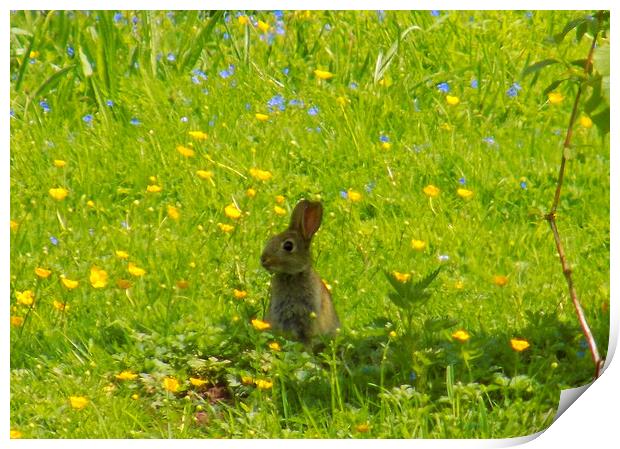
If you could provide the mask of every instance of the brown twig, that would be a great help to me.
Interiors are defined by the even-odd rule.
[[[582,83],[579,83],[573,106],[565,139],[563,145],[563,149],[562,156],[558,178],[553,204],[550,212],[544,216],[549,223],[554,236],[555,243],[562,267],[563,272],[567,282],[570,296],[576,311],[579,322],[583,333],[587,341],[595,367],[595,379],[600,376],[604,361],[601,357],[598,351],[596,342],[588,324],[583,310],[577,296],[572,277],[572,271],[568,264],[557,227],[556,220],[556,213],[560,198],[561,190],[563,183],[566,163],[567,159],[566,154],[571,145],[574,124],[577,116],[578,107],[582,92]],[[596,44],[598,33],[595,33],[585,65],[584,69],[587,75],[591,69],[593,54]]]

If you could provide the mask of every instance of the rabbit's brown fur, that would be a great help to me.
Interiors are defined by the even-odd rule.
[[[334,335],[340,325],[330,294],[319,276],[312,267],[310,244],[313,236],[320,226],[322,215],[322,203],[302,200],[296,206],[291,218],[291,222],[287,230],[271,238],[268,242],[261,257],[261,264],[273,274],[271,282],[271,300],[267,320],[275,330],[282,331],[304,342],[309,342],[312,337],[322,335]]]

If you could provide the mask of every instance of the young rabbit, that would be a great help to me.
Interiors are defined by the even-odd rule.
[[[312,337],[324,335],[333,336],[340,326],[330,294],[319,276],[312,267],[310,248],[312,238],[319,228],[322,217],[322,206],[320,202],[314,202],[303,199],[297,204],[293,212],[290,224],[287,230],[271,238],[267,243],[260,259],[262,266],[273,274],[271,282],[271,301],[267,319],[274,329],[284,332],[305,343],[309,343]]]

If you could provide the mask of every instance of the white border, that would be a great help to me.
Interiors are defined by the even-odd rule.
[[[396,0],[370,1],[365,0],[351,1],[294,1],[280,2],[259,0],[255,1],[198,2],[194,0],[177,0],[173,2],[149,1],[78,1],[7,0],[0,23],[5,37],[9,35],[10,18],[8,13],[11,9],[220,9],[224,6],[231,9],[380,9],[416,9],[525,10],[586,9],[607,9],[612,11],[612,24],[618,9],[612,1],[590,0],[585,4],[582,0],[542,1],[527,0],[502,2],[482,1],[425,1],[405,2]],[[618,441],[617,406],[620,402],[620,370],[617,362],[609,365],[617,343],[620,314],[617,303],[618,279],[611,275],[611,298],[610,315],[613,319],[610,340],[609,356],[604,374],[546,431],[529,445],[533,447],[595,446],[608,447],[610,442]],[[0,281],[4,288],[5,300],[0,312],[0,328],[4,358],[0,372],[3,428],[0,432],[0,442],[5,440],[10,447],[24,447],[34,445],[45,447],[77,447],[86,444],[105,448],[110,442],[103,440],[8,440],[9,422],[9,329],[8,295],[9,291],[8,229],[10,196],[10,164],[6,163],[1,181],[3,187],[0,194],[3,202],[0,219],[5,229],[0,240],[1,250],[4,255],[0,263]],[[414,447],[504,447],[531,441],[534,435],[517,439],[499,440],[400,440],[345,440],[336,442],[323,440],[294,440],[293,445],[304,448],[334,444],[376,449],[377,444],[407,448]],[[611,172],[611,223],[618,223],[618,192],[620,185],[617,181],[618,155],[618,139],[617,114],[612,109]],[[267,440],[210,440],[204,443],[197,440],[174,440],[174,446],[193,447],[198,444],[208,444],[212,447],[246,446],[258,449],[289,446],[291,442]],[[1,73],[3,89],[0,98],[7,116],[9,107],[9,71],[5,69]],[[612,105],[620,105],[617,84],[617,59],[612,51]],[[611,227],[611,274],[617,269],[618,241],[614,226]],[[2,131],[5,143],[1,150],[6,162],[9,157],[9,120],[2,120]],[[111,444],[130,447],[143,446],[145,441],[117,440]],[[154,448],[169,448],[171,443],[164,440],[149,440],[147,444]],[[5,61],[7,61],[10,49],[8,39],[5,44]]]
[[[517,1],[511,0],[499,2],[476,0],[465,2],[454,0],[418,0],[414,1],[390,0],[375,1],[367,0],[335,0],[331,1],[323,0],[307,1],[295,0],[283,1],[263,0],[247,1],[231,0],[216,2],[211,2],[191,0],[177,0],[173,2],[137,0],[131,1],[112,0],[106,1],[96,0],[87,2],[83,0],[5,0],[8,5],[8,9],[115,9],[119,10],[136,9],[154,10],[217,9],[262,10],[281,9],[340,10],[344,9],[359,10],[374,10],[378,9],[391,10],[526,10],[590,10],[613,9],[614,3],[610,0],[591,0],[585,3],[581,0],[559,0],[545,1],[527,0]]]

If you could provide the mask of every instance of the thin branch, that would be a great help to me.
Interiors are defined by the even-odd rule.
[[[563,146],[562,156],[555,195],[551,210],[545,217],[549,223],[554,236],[555,243],[562,267],[563,273],[567,282],[570,296],[574,306],[583,333],[587,341],[593,361],[595,365],[595,378],[599,377],[605,361],[600,357],[594,337],[587,322],[585,315],[577,296],[572,277],[572,271],[568,264],[556,223],[556,213],[560,198],[561,190],[563,185],[565,169],[567,159],[566,154],[571,145],[573,130],[577,115],[578,107],[582,93],[582,83],[580,83],[575,98]],[[593,37],[592,44],[584,68],[586,75],[591,70],[592,60],[598,34],[598,31]]]

